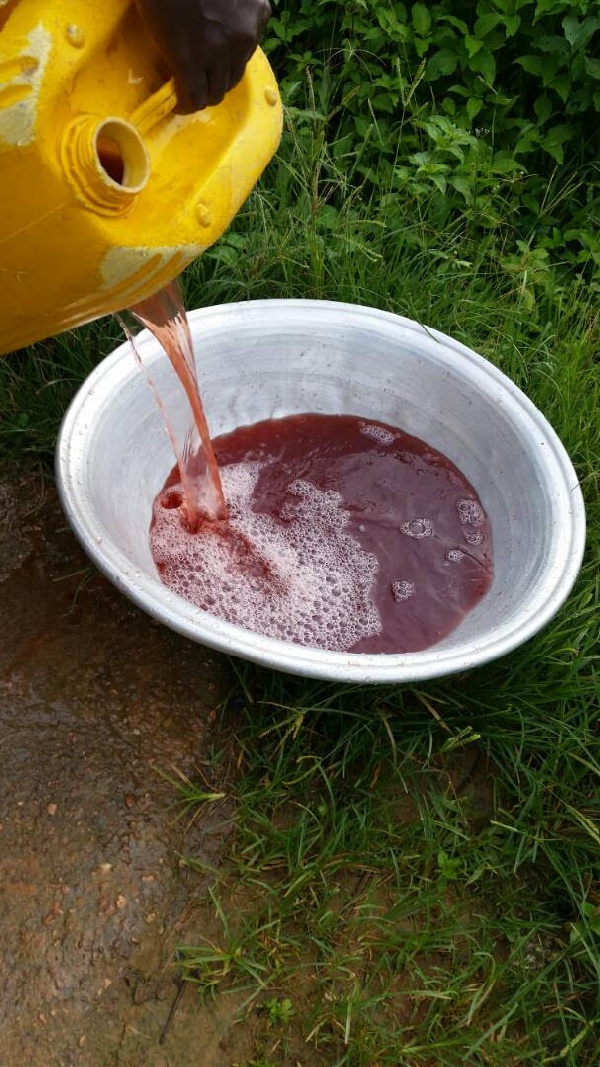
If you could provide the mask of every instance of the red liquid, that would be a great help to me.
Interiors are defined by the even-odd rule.
[[[229,520],[207,522],[192,536],[178,514],[182,492],[176,468],[155,501],[149,544],[163,583],[206,611],[258,632],[313,647],[364,653],[398,653],[424,650],[449,633],[486,593],[492,578],[491,531],[475,491],[449,460],[426,444],[394,428],[353,417],[306,414],[242,427],[213,441],[230,511]]]
[[[212,519],[227,519],[228,511],[199,391],[191,336],[187,319],[182,303],[178,283],[175,281],[158,293],[140,302],[130,309],[135,318],[151,331],[164,349],[185,391],[190,409],[192,422],[182,448],[178,447],[167,410],[150,377],[148,379],[166,424],[177,461],[182,485],[181,514],[190,530],[195,532],[205,517]],[[134,339],[123,323],[139,363],[143,363],[136,349]]]

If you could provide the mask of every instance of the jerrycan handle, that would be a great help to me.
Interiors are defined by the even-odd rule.
[[[130,116],[130,121],[137,129],[143,135],[172,112],[177,103],[177,95],[174,82],[172,78],[142,103]]]

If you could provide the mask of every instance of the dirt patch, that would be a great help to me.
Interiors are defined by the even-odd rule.
[[[186,824],[167,776],[176,769],[190,775],[212,757],[211,711],[231,683],[227,660],[152,623],[90,567],[67,527],[51,483],[32,472],[0,482],[0,934],[0,1064],[41,1067],[146,1067],[197,1064],[199,1048],[206,1048],[207,1020],[198,1014],[193,988],[182,996],[164,1045],[159,1042],[178,988],[173,953],[177,944],[197,936],[198,903],[211,876],[188,870],[178,858],[191,852],[210,868],[217,867],[233,813],[222,804],[213,818]],[[215,1013],[215,1049],[227,1023]]]

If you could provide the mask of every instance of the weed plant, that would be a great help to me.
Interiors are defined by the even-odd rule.
[[[274,0],[275,12],[266,46],[281,81],[286,99],[300,122],[310,121],[316,105],[336,157],[351,165],[367,188],[408,201],[430,193],[429,213],[443,229],[460,215],[474,227],[500,238],[512,229],[527,249],[543,259],[566,258],[581,270],[600,257],[600,175],[597,132],[600,107],[600,17],[596,0],[439,0],[429,4],[375,0]]]

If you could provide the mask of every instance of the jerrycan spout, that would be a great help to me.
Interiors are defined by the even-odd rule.
[[[134,200],[147,184],[151,169],[150,158],[142,137],[136,126],[122,118],[112,117],[100,121],[94,116],[81,116],[66,129],[61,145],[61,156],[65,175],[78,199],[92,211],[109,216],[125,214],[132,207]]]
[[[106,0],[101,4],[73,4],[68,0],[14,0],[0,7],[0,268],[3,288],[0,355],[142,301],[163,287],[223,234],[276,150],[281,136],[282,109],[275,77],[260,48],[247,65],[242,81],[218,105],[192,115],[173,114],[177,95],[172,81],[165,81],[164,62],[137,9],[129,0]]]

